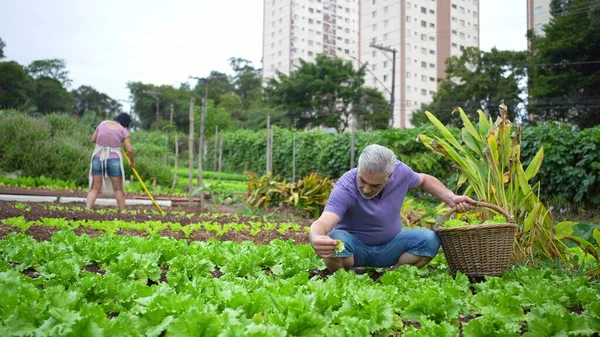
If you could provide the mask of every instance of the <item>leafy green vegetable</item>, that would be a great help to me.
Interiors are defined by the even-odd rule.
[[[457,219],[451,219],[453,220],[448,220],[444,222],[443,227],[457,227],[469,225],[467,222]]]
[[[336,240],[337,244],[337,246],[335,250],[336,253],[339,253],[344,251],[345,249],[344,243],[340,240]]]

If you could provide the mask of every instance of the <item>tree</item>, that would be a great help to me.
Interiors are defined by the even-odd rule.
[[[92,110],[105,119],[114,117],[121,112],[121,104],[107,95],[98,91],[92,87],[83,85],[72,92],[75,99],[75,106],[81,118],[87,110]]]
[[[5,57],[4,52],[4,48],[6,45],[4,41],[3,41],[1,37],[0,40],[0,59],[3,59]]]
[[[71,81],[68,77],[68,73],[69,73],[66,69],[66,65],[64,60],[60,59],[49,59],[45,60],[37,60],[32,62],[27,68],[28,73],[34,78],[37,79],[44,77],[47,77],[56,80],[60,82],[62,86],[67,87],[70,85]]]
[[[229,59],[231,66],[235,73],[233,77],[233,82],[234,92],[242,98],[242,103],[245,110],[247,110],[253,102],[255,102],[261,98],[262,83],[261,72],[253,67],[252,62],[241,58],[232,58]]]
[[[61,82],[53,78],[44,76],[39,78],[35,82],[35,102],[39,112],[46,114],[57,112],[66,112],[70,113],[74,102],[74,98],[72,94],[67,91],[63,86]]]
[[[353,106],[351,113],[356,119],[357,124],[355,128],[367,131],[367,130],[384,129],[388,127],[390,111],[389,104],[381,92],[373,88],[364,88],[359,102]]]
[[[171,106],[173,105],[174,114],[173,121],[177,129],[187,132],[189,128],[189,122],[188,115],[190,97],[194,94],[189,89],[188,84],[183,84],[178,88],[168,85],[157,86],[152,84],[147,84],[140,82],[128,82],[127,86],[134,101],[134,110],[138,116],[141,124],[140,127],[144,129],[149,129],[153,126],[160,128],[165,123],[169,122]],[[156,96],[159,100],[159,116],[161,120],[161,125],[156,125]],[[200,94],[195,93],[196,97],[200,97]]]
[[[577,125],[581,128],[589,127],[600,124],[600,106],[598,98],[600,94],[600,29],[600,7],[596,0],[552,0],[551,5],[551,13],[553,17],[549,23],[543,27],[544,35],[538,35],[531,31],[528,33],[531,43],[532,57],[529,71],[530,77],[530,103],[528,109],[531,115],[535,116],[534,120],[551,120],[569,122]]]
[[[476,118],[478,108],[487,113],[494,113],[499,105],[504,102],[509,108],[510,117],[512,120],[519,111],[519,106],[523,101],[520,96],[525,89],[518,84],[526,75],[524,66],[527,57],[526,52],[500,51],[494,48],[489,52],[482,51],[476,48],[470,47],[465,49],[460,57],[454,56],[446,60],[446,78],[442,79],[438,91],[434,94],[432,103],[422,106],[420,111],[414,112],[410,120],[414,127],[428,122],[423,111],[430,111],[444,124],[462,125],[458,114],[451,114],[456,107],[462,107],[470,118]]]
[[[244,116],[245,111],[243,103],[243,98],[236,94],[223,94],[220,98],[220,102],[218,106],[222,109],[228,112],[232,118],[238,121],[242,121],[246,119],[247,116]]]
[[[310,63],[300,60],[300,67],[289,75],[278,73],[278,79],[274,78],[269,80],[269,87],[265,89],[270,105],[285,110],[290,119],[297,118],[299,128],[322,126],[333,127],[338,131],[343,131],[348,127],[352,104],[358,103],[362,95],[362,86],[364,82],[365,65],[356,71],[351,62],[338,58],[331,57],[326,54],[319,54],[316,58],[315,63]]]
[[[0,108],[24,108],[25,106],[33,104],[33,98],[35,94],[35,85],[34,81],[27,73],[24,67],[16,62],[12,61],[10,62],[0,62]]]
[[[199,78],[195,87],[193,90],[200,97],[204,97],[205,91],[205,87],[208,80],[208,99],[212,99],[216,105],[220,105],[220,99],[224,94],[228,94],[233,93],[233,84],[231,83],[229,78],[226,74],[215,71],[211,71],[210,75],[206,78]]]

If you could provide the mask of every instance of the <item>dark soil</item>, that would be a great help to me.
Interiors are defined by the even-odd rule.
[[[82,270],[85,270],[89,272],[97,274],[102,276],[105,275],[105,271],[101,269],[96,265],[95,264],[92,264],[82,267]]]
[[[159,220],[163,222],[178,222],[183,226],[204,221],[213,221],[220,224],[224,224],[233,222],[240,223],[247,223],[251,221],[260,221],[256,218],[239,216],[237,218],[232,216],[224,215],[213,218],[211,214],[204,213],[200,215],[194,214],[190,217],[173,214],[160,215],[156,214],[137,214],[107,213],[101,214],[96,212],[84,210],[55,210],[45,209],[44,206],[53,205],[46,203],[28,203],[29,210],[19,209],[14,206],[18,203],[0,201],[0,219],[23,216],[26,221],[35,221],[44,218],[63,218],[67,220],[89,220],[100,221],[121,220],[133,222],[155,221]],[[237,242],[252,241],[258,244],[267,244],[274,239],[291,240],[299,244],[308,243],[308,235],[304,232],[288,232],[284,234],[274,231],[261,231],[256,235],[251,235],[249,230],[239,232],[230,231],[221,236],[217,236],[212,232],[207,232],[203,229],[192,232],[190,237],[186,238],[183,232],[166,229],[158,233],[160,236],[178,239],[183,239],[189,242],[194,241],[204,241],[213,238],[223,241],[233,241]],[[60,228],[48,226],[41,226],[33,225],[27,229],[26,234],[40,241],[47,241],[51,239],[53,233],[58,232]],[[88,228],[80,227],[74,230],[77,235],[87,234],[92,237],[99,237],[105,232]],[[0,223],[0,239],[13,232],[20,232],[19,228]],[[116,231],[117,235],[148,236],[146,232],[128,229]],[[310,226],[312,220],[306,219],[301,221],[300,226]],[[138,209],[149,211],[149,207],[143,208]],[[65,206],[60,204],[55,205]]]

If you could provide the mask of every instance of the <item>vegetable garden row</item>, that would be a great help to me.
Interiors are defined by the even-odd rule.
[[[378,269],[343,271],[330,275],[310,246],[299,238],[306,237],[306,224],[266,221],[261,219],[219,215],[191,217],[179,213],[183,223],[153,219],[146,221],[86,220],[83,211],[47,208],[49,212],[68,212],[69,218],[63,216],[32,218],[27,209],[38,205],[9,204],[23,215],[0,219],[0,290],[0,336],[371,336],[597,336],[600,329],[600,284],[584,276],[576,276],[551,269],[519,266],[499,277],[491,277],[484,280],[470,280],[462,274],[451,276],[442,254],[438,255],[426,269],[405,266],[393,271]],[[270,232],[275,239],[265,244],[253,242],[252,230],[257,237]],[[52,237],[40,237],[34,228],[51,228]],[[242,242],[227,240],[233,233],[247,233]],[[165,232],[181,232],[181,240],[166,236]],[[146,236],[122,235],[135,231]],[[277,237],[298,239],[283,241]],[[138,209],[135,217],[145,213]]]

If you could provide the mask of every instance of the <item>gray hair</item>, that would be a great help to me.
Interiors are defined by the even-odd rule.
[[[366,147],[359,156],[358,163],[358,170],[367,172],[373,174],[384,173],[389,176],[394,170],[396,161],[396,157],[392,150],[377,144],[371,144]]]

